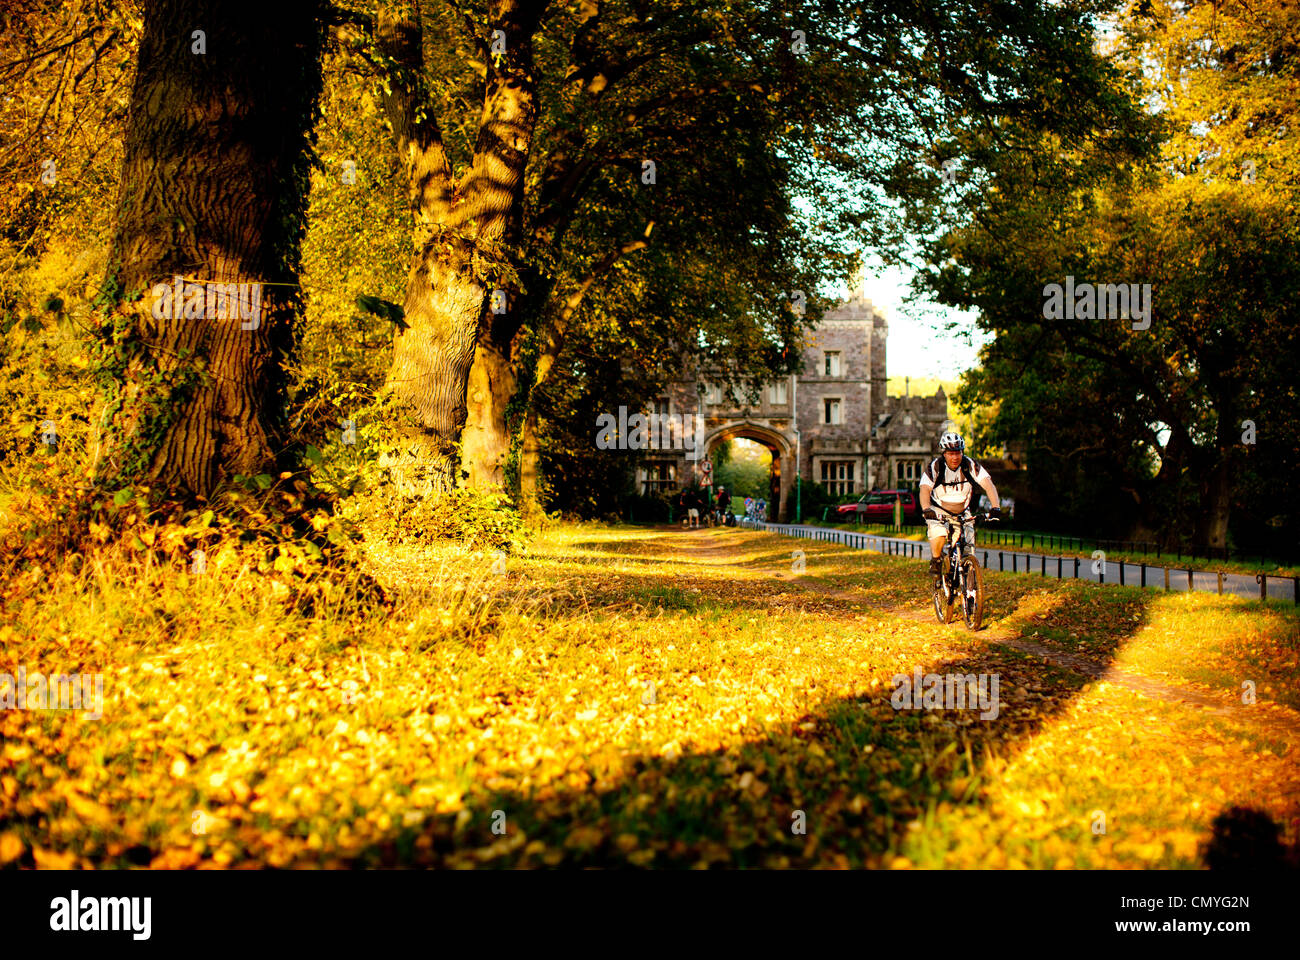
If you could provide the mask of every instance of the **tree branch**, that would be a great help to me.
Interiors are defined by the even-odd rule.
[[[558,317],[543,326],[543,343],[538,356],[533,386],[534,390],[543,382],[561,351],[569,323],[592,285],[622,257],[647,247],[656,221],[652,220],[647,223],[642,237],[625,243],[610,251],[594,264],[589,272],[570,295],[564,299]]]
[[[440,130],[425,88],[423,73],[422,29],[417,5],[404,3],[399,12],[381,11],[376,26],[377,43],[382,56],[385,78],[383,104],[397,142],[399,156],[407,171],[410,196],[421,224],[429,229],[447,222],[453,201],[452,171]]]

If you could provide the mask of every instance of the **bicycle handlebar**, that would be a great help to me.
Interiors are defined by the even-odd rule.
[[[931,508],[935,510],[938,515],[938,522],[946,523],[950,524],[970,522],[988,522],[992,517],[988,512],[974,513],[969,516],[951,514],[937,508]]]

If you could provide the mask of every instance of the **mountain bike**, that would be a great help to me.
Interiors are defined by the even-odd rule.
[[[944,545],[942,572],[934,584],[933,604],[937,619],[944,624],[952,622],[955,603],[960,598],[963,618],[969,630],[978,631],[982,622],[984,598],[981,565],[976,557],[973,545],[966,545],[962,539],[963,523],[966,518],[975,523],[989,520],[987,513],[967,516],[942,515],[939,521],[947,527],[948,542]]]

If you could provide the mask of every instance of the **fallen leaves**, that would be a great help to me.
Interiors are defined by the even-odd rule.
[[[1194,866],[1209,822],[1224,805],[1248,797],[1281,819],[1283,794],[1298,778],[1282,756],[1184,706],[1153,703],[1112,682],[1088,685],[1037,658],[1013,654],[962,631],[880,612],[878,599],[916,594],[916,565],[809,547],[809,579],[827,572],[856,599],[776,582],[755,559],[772,552],[776,539],[724,532],[696,535],[733,546],[692,560],[672,534],[585,526],[554,530],[511,569],[517,578],[475,581],[491,593],[492,616],[469,631],[440,623],[460,571],[416,561],[398,577],[414,592],[388,615],[308,619],[271,603],[268,580],[201,602],[177,586],[102,596],[94,615],[76,612],[85,597],[69,595],[20,619],[32,628],[4,647],[30,663],[85,663],[105,673],[105,716],[95,723],[74,712],[0,711],[0,822],[20,824],[0,834],[0,862],[28,866],[148,864],[165,868],[413,863],[462,867],[554,865],[916,867]],[[918,667],[939,672],[996,672],[1002,677],[1003,710],[990,722],[961,711],[897,711],[890,706],[891,676]],[[1050,643],[1102,637],[1108,607],[1037,595],[1025,617]],[[1184,651],[1279,649],[1273,622],[1236,618],[1214,638],[1158,614],[1146,624],[1173,631]],[[1093,835],[1089,815],[1107,809],[1109,835]],[[793,810],[806,813],[807,834],[791,832]],[[631,594],[646,600],[635,615],[618,606]],[[497,810],[505,814],[505,834],[492,830]]]

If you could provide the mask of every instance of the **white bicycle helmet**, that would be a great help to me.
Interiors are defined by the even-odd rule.
[[[944,433],[940,439],[939,445],[941,451],[954,450],[964,453],[965,442],[960,434],[952,431]]]

